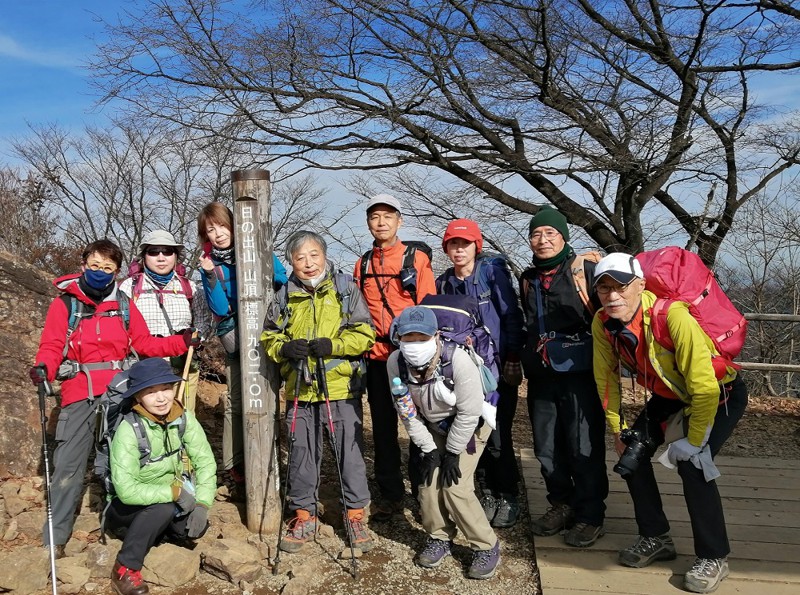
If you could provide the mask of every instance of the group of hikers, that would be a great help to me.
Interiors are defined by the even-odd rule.
[[[491,579],[500,564],[501,544],[494,529],[514,527],[519,517],[519,477],[511,433],[524,372],[534,443],[550,506],[532,516],[536,536],[562,534],[568,546],[591,547],[604,533],[605,502],[609,488],[605,459],[605,421],[621,460],[615,469],[628,483],[639,534],[633,545],[619,552],[619,564],[636,568],[677,557],[650,460],[659,445],[669,443],[665,457],[681,476],[693,533],[696,560],[684,578],[687,591],[711,593],[728,574],[729,544],[712,461],[743,413],[748,393],[733,364],[720,364],[718,349],[681,301],[670,302],[663,314],[666,339],[653,333],[655,296],[645,287],[645,276],[636,258],[622,253],[579,255],[572,249],[566,216],[551,208],[540,208],[527,228],[533,262],[516,283],[504,257],[485,252],[479,224],[466,218],[449,222],[441,246],[453,265],[436,279],[427,245],[399,240],[404,208],[394,196],[379,193],[366,203],[366,222],[374,243],[349,273],[336,270],[329,261],[324,237],[312,231],[298,231],[287,240],[285,258],[291,274],[273,257],[275,300],[268,306],[261,340],[266,357],[278,365],[285,389],[288,448],[285,500],[290,516],[279,542],[281,552],[295,553],[316,536],[323,437],[328,432],[338,469],[345,525],[350,546],[367,553],[374,545],[367,523],[388,523],[403,515],[407,479],[428,540],[414,561],[426,569],[443,564],[459,531],[474,552],[466,576]],[[110,451],[109,527],[128,529],[112,572],[112,586],[122,595],[148,593],[140,572],[148,550],[161,540],[191,541],[204,535],[216,488],[216,461],[194,412],[198,378],[192,355],[202,341],[215,334],[227,353],[227,382],[221,464],[241,496],[245,483],[233,216],[228,207],[214,201],[198,217],[200,285],[187,278],[181,264],[184,248],[164,229],[147,234],[125,281],[116,283],[124,255],[110,240],[95,240],[82,253],[81,272],[54,281],[61,294],[50,306],[31,378],[35,384],[61,379],[61,408],[57,424],[52,493],[52,544],[45,524],[43,542],[60,558],[70,537],[95,431],[95,403],[118,372],[126,368],[132,409],[115,431]],[[634,377],[650,396],[640,415],[628,425],[620,407],[623,376]],[[363,392],[371,412],[376,492],[369,489],[363,451]],[[453,333],[453,311],[469,313],[471,338],[461,342]],[[411,438],[405,474],[398,434],[398,419]],[[142,440],[149,442],[147,458],[142,455]]]

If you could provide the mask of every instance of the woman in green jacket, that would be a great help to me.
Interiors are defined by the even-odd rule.
[[[182,380],[173,373],[168,361],[160,358],[149,358],[136,363],[129,371],[129,389],[121,396],[136,399],[132,412],[124,417],[114,435],[111,445],[110,466],[115,495],[108,508],[108,521],[112,528],[128,527],[112,573],[112,586],[121,595],[140,595],[150,592],[140,573],[147,552],[164,534],[178,541],[201,538],[208,526],[208,511],[213,502],[216,486],[216,465],[211,448],[200,424],[191,412],[186,412],[174,396],[174,384]],[[140,460],[140,439],[144,435],[151,450],[147,460],[143,465]]]
[[[363,355],[376,341],[368,308],[358,288],[349,275],[333,272],[326,258],[327,247],[323,237],[309,231],[298,231],[287,241],[287,260],[294,267],[285,289],[280,291],[266,318],[262,341],[267,356],[278,364],[287,388],[287,431],[294,436],[287,489],[289,508],[294,514],[280,543],[281,551],[297,552],[316,532],[316,507],[324,429],[328,422],[328,399],[334,426],[345,501],[352,545],[366,552],[373,544],[364,522],[364,509],[370,500],[363,457],[363,429],[362,394]],[[324,363],[324,379],[328,391],[320,382],[318,362]]]

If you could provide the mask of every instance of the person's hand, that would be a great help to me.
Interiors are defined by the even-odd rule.
[[[181,488],[178,496],[175,501],[175,504],[185,513],[189,513],[195,508],[196,504],[195,496],[190,492],[183,488]]]
[[[281,348],[280,353],[282,357],[289,359],[301,360],[307,358],[309,354],[309,342],[305,339],[294,339],[284,344]]]
[[[198,504],[192,511],[188,517],[186,525],[188,539],[199,539],[204,535],[209,526],[208,519],[208,510],[203,504]]]
[[[187,348],[193,347],[196,348],[200,346],[202,338],[198,332],[193,328],[186,328],[182,333],[182,337]]]
[[[454,484],[458,484],[458,480],[462,475],[459,466],[459,455],[446,450],[441,464],[440,477],[441,483],[443,487],[450,487]]]
[[[214,264],[211,258],[205,255],[206,254],[201,254],[198,259],[199,264],[201,268],[207,272],[211,272],[214,268]]]
[[[29,373],[30,378],[33,384],[37,386],[45,382],[47,378],[47,369],[45,364],[38,364],[30,368]]]
[[[689,442],[688,438],[685,437],[671,443],[668,447],[667,454],[670,463],[676,465],[678,461],[689,461],[691,457],[701,452],[704,446],[695,446]]]
[[[332,355],[332,341],[328,338],[323,337],[314,339],[308,343],[309,351],[310,355],[314,357],[326,357]]]
[[[435,449],[427,453],[422,453],[420,457],[420,469],[423,485],[428,486],[432,484],[434,471],[441,466],[441,454],[439,450],[434,448]]]
[[[522,383],[523,377],[522,368],[520,362],[509,359],[503,364],[502,379],[508,384],[512,386],[518,386]]]
[[[614,432],[614,448],[617,454],[617,455],[621,457],[625,450],[627,446],[620,438],[620,432]]]

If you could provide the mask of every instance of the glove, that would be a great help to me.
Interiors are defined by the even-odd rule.
[[[310,355],[314,357],[326,357],[332,355],[332,341],[328,338],[322,337],[310,341],[308,345]]]
[[[514,361],[508,360],[503,364],[502,376],[503,380],[508,384],[512,386],[518,386],[522,383],[523,377],[521,365],[519,361]]]
[[[668,446],[667,455],[670,462],[674,465],[676,465],[678,461],[689,461],[692,456],[699,454],[702,450],[704,446],[695,446],[690,443],[688,439],[684,437],[672,443]]]
[[[307,358],[309,354],[309,342],[305,339],[296,339],[289,341],[283,345],[280,351],[281,356],[288,359],[294,359],[301,360]]]
[[[38,365],[31,367],[29,371],[29,375],[33,384],[37,386],[45,382],[47,378],[47,369],[45,364],[38,364]]]
[[[458,484],[458,480],[462,475],[459,466],[459,455],[451,453],[452,452],[446,450],[441,464],[440,477],[442,487],[449,487],[454,484]]]
[[[200,346],[202,338],[195,328],[186,328],[182,333],[182,337],[187,348],[193,347],[196,348]]]
[[[186,526],[188,539],[199,539],[204,535],[209,526],[208,519],[208,510],[204,505],[198,504],[191,512],[187,519]]]
[[[196,506],[195,496],[184,488],[181,488],[178,497],[175,501],[175,504],[185,513],[192,511]]]
[[[420,457],[420,470],[423,485],[428,486],[432,485],[434,470],[440,467],[441,463],[441,453],[437,448],[427,453],[422,453]]]

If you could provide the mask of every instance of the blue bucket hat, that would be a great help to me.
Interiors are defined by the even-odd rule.
[[[182,381],[182,378],[174,374],[170,365],[167,361],[161,358],[148,358],[135,363],[128,371],[129,382],[128,388],[121,396],[122,399],[134,396],[138,392],[144,389],[161,384],[171,384]]]

